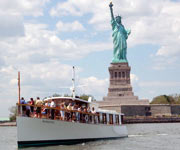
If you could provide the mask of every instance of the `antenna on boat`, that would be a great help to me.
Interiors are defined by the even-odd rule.
[[[72,93],[73,98],[77,97],[76,96],[76,92],[75,94],[76,91],[76,88],[80,87],[78,88],[83,87],[88,85],[79,85],[75,86],[75,66],[73,66],[72,75],[72,86],[70,87],[58,87],[61,88],[66,88],[70,89],[70,90]]]
[[[20,70],[18,73],[18,102],[20,105]]]
[[[72,89],[72,94],[74,99],[75,97],[75,67],[73,66],[72,79],[72,85],[73,83]]]

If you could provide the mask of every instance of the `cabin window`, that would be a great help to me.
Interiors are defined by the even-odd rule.
[[[111,114],[109,114],[109,124],[113,124],[113,115]]]
[[[107,117],[105,113],[102,114],[103,118],[102,117],[103,121],[102,120],[103,124],[107,124]]]
[[[106,114],[106,119],[108,125],[109,123],[109,118],[110,120],[109,115],[110,114]]]
[[[119,124],[119,115],[115,115],[116,117],[116,124]]]
[[[122,120],[124,119],[122,114],[121,116],[120,114],[121,119],[121,123],[125,122]]]
[[[113,116],[113,124],[116,124],[116,118],[114,113]]]
[[[100,118],[100,114],[98,113],[97,112],[98,116],[98,123],[101,123]]]
[[[101,112],[99,116],[100,122],[101,123],[103,123],[103,114]]]

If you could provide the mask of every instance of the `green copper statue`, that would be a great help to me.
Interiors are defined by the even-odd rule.
[[[112,63],[128,62],[126,57],[127,49],[127,45],[126,41],[131,31],[129,30],[125,30],[125,29],[121,22],[121,16],[116,16],[118,17],[114,18],[113,11],[112,7],[113,7],[112,1],[109,5],[111,14],[111,22],[113,33],[112,35],[113,39],[114,49],[113,54],[113,58]]]

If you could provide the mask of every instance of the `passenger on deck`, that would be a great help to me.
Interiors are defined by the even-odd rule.
[[[22,115],[24,116],[26,112],[26,106],[22,106]],[[24,101],[24,97],[23,96],[20,100],[20,104],[26,104],[25,99]]]
[[[76,121],[79,121],[78,114],[79,116],[79,112],[74,112],[74,116]],[[76,104],[75,104],[73,108],[73,110],[78,111],[79,106]]]
[[[42,99],[41,101],[39,97],[37,97],[36,103],[35,103],[37,107],[36,110],[37,118],[41,118],[41,107],[43,103]]]
[[[20,102],[20,104],[24,104],[25,102],[24,97],[21,97]]]
[[[24,103],[27,104],[26,107],[26,116],[29,117],[30,117],[30,105],[29,107],[30,102],[25,103],[27,102]]]
[[[88,108],[84,107],[83,112],[87,113],[87,109]]]
[[[51,109],[52,107],[51,112],[51,119],[54,119],[55,111],[56,110],[52,108],[56,108],[56,105],[53,98],[50,105]]]
[[[76,110],[76,103],[73,103],[72,106],[72,110]]]
[[[97,117],[94,115],[92,117],[92,123],[97,123]],[[91,112],[93,114],[96,114],[95,108],[93,106]]]
[[[78,109],[78,121],[81,122],[82,121],[82,117],[83,117],[81,113],[83,109],[82,110],[82,106],[79,106]]]
[[[47,102],[45,102],[45,106],[43,110],[43,114],[47,117],[45,118],[49,118],[49,113],[50,113],[48,108],[46,107],[50,107],[49,103]]]
[[[79,106],[78,109],[79,112],[83,111],[82,110],[82,106]]]
[[[69,105],[67,107],[68,110],[72,110],[73,109],[72,104],[73,103],[69,103]]]
[[[88,115],[89,116],[88,114],[83,114],[83,121],[84,119],[85,123],[88,123],[89,119]],[[86,106],[83,111],[83,112],[88,113]]]
[[[71,117],[73,122],[76,121],[77,121],[76,116],[76,112],[71,112]],[[76,103],[73,103],[72,106],[72,110],[76,111],[77,110],[77,106]]]
[[[30,98],[30,104],[34,106],[32,106],[30,107],[31,109],[32,116],[34,113],[34,107],[35,102],[34,102],[33,98]]]
[[[72,112],[68,112],[67,113],[67,119],[70,121],[72,121]],[[67,105],[67,110],[71,110],[70,111],[72,110],[72,103],[69,103],[68,107]]]
[[[64,113],[65,106],[63,102],[60,106],[61,107],[59,108],[64,110],[60,110],[61,120],[65,120],[65,111]]]
[[[88,114],[89,113],[91,113],[91,110],[89,106],[87,109]]]
[[[90,113],[91,113],[91,109],[88,105],[87,112]],[[92,115],[89,115],[89,122],[92,122]]]

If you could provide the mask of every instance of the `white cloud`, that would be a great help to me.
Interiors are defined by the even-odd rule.
[[[91,13],[92,11],[96,11],[100,8],[105,8],[102,6],[104,6],[103,4],[108,2],[100,1],[93,0],[89,1],[77,0],[76,1],[72,0],[69,0],[65,2],[60,2],[56,5],[58,6],[53,7],[50,11],[51,12],[49,12],[51,16],[65,16],[69,15],[76,16],[81,16],[87,13]]]
[[[106,50],[110,49],[113,45],[110,43],[89,43],[86,41],[75,41],[68,39],[70,40],[62,40],[60,39],[55,31],[47,30],[48,26],[44,24],[25,24],[25,36],[11,39],[4,41],[0,41],[0,51],[2,51],[2,55],[7,63],[18,62],[40,63],[48,61],[51,59],[57,59],[61,60],[76,59],[81,58],[92,52]],[[3,49],[7,49],[4,52]]]
[[[1,40],[6,38],[18,36],[23,36],[24,34],[24,16],[33,16],[35,17],[44,15],[43,14],[43,8],[45,5],[49,0],[34,0],[36,1],[28,0],[1,0],[0,3],[0,38]]]
[[[132,84],[134,84],[140,79],[137,77],[138,76],[134,74],[130,74],[130,76]]]
[[[38,16],[42,16],[43,14],[43,6],[45,6],[45,4],[50,0],[12,0],[14,1],[10,0],[1,0],[0,3],[0,13],[2,12],[6,12],[6,14],[17,15],[24,15],[22,16],[31,15],[36,17]]]
[[[60,22],[57,22],[56,27],[58,31],[63,32],[67,32],[80,31],[84,31],[85,30],[84,26],[80,23],[81,22],[75,21],[71,23],[63,23],[62,21],[58,21]]]
[[[0,68],[1,70],[1,66],[2,68],[5,64],[4,58],[0,55]]]
[[[180,46],[179,48],[180,45],[172,45],[177,43],[171,43],[171,45],[168,45],[160,47],[160,50],[159,48],[156,54],[156,56],[164,56],[162,57],[176,56],[178,54],[180,54]],[[178,43],[178,40],[177,41]]]
[[[138,96],[142,98],[147,98],[148,96],[148,99],[152,100],[154,97],[159,95],[166,94],[178,93],[180,88],[179,89],[180,85],[180,82],[178,81],[156,81],[158,80],[147,81],[139,80],[139,81],[134,84],[135,83],[131,83],[133,84],[133,89],[135,90],[133,90],[136,96],[136,93],[138,93]]]
[[[89,21],[89,24],[94,24],[95,29],[100,30],[106,29],[104,30],[111,29],[109,28],[111,27],[106,25],[110,22],[108,22],[110,18],[109,9],[107,6],[108,6],[108,1],[99,1],[95,0],[87,1],[79,0],[75,1],[73,0],[69,0],[65,2],[59,2],[57,6],[52,8],[49,13],[50,13],[51,16],[69,16],[67,15],[76,16],[82,16],[88,14],[92,14],[92,16]]]
[[[50,15],[53,16],[61,16],[68,15],[70,13],[76,16],[81,16],[82,15],[81,12],[78,11],[78,10],[67,3],[66,2],[64,3],[59,3],[56,7],[51,9],[50,11]]]
[[[24,27],[23,20],[22,16],[18,15],[14,15],[4,14],[0,13],[0,39],[3,39],[9,37],[19,36],[23,36],[24,34]]]
[[[109,81],[108,79],[99,79],[93,76],[85,78],[79,80],[79,83],[83,85],[87,85],[81,89],[80,88],[81,93],[89,94],[96,97],[95,98],[95,99],[100,100],[102,100],[102,96],[106,96],[107,94],[108,85]]]
[[[172,81],[141,81],[143,82],[139,82],[139,89],[140,87],[139,92],[140,90],[141,95],[144,95],[144,93],[148,94],[151,99],[154,99],[152,98],[156,96],[154,95],[161,95],[165,94],[168,95],[173,93],[177,93],[179,92],[180,82],[176,81],[178,82]]]
[[[145,81],[147,82],[143,81],[145,82],[141,82],[140,81],[139,86],[144,87],[177,87],[178,86],[179,87],[180,86],[180,82],[166,81],[167,82],[161,81]]]

